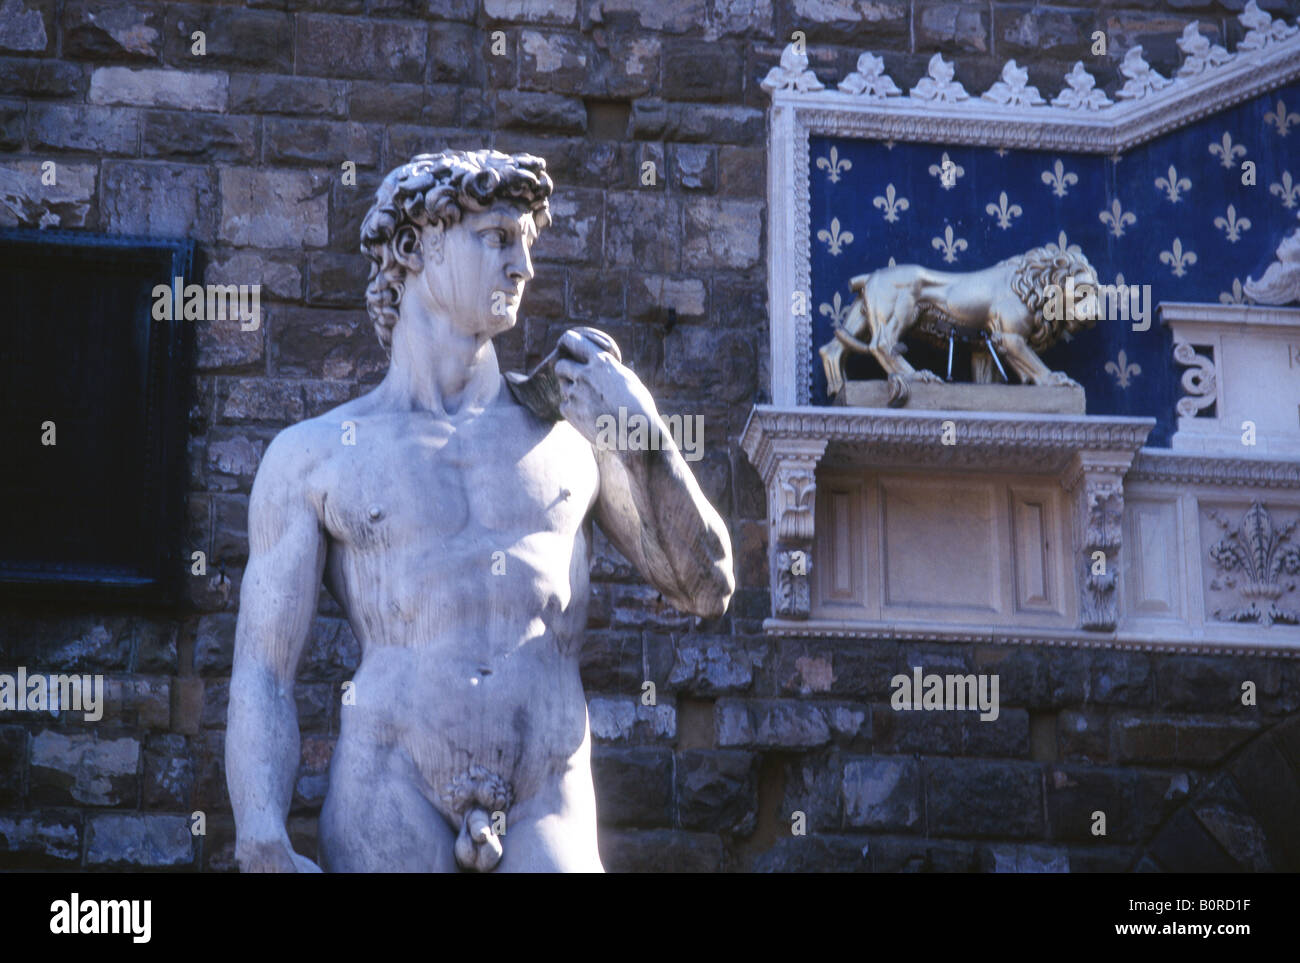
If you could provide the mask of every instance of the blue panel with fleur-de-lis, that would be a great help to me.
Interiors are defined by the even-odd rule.
[[[1096,269],[1102,283],[1150,285],[1150,329],[1135,332],[1132,321],[1104,320],[1041,355],[1048,367],[1064,371],[1085,386],[1089,413],[1156,417],[1158,423],[1147,444],[1166,447],[1173,432],[1181,369],[1173,360],[1170,332],[1160,324],[1154,306],[1163,301],[1230,303],[1246,301],[1240,285],[1265,273],[1282,238],[1296,228],[1300,207],[1300,84],[1291,84],[1146,143],[1118,157],[1048,151],[1008,150],[814,136],[811,140],[811,271],[813,306],[813,404],[827,404],[824,373],[816,349],[832,338],[832,317],[844,318],[853,299],[849,279],[895,262],[957,272],[974,271],[1046,243],[1077,246]],[[946,375],[947,354],[911,338],[908,361]],[[848,377],[881,377],[873,359],[848,353],[845,366]],[[954,377],[969,377],[968,352],[957,349]],[[1255,162],[1255,186],[1243,185],[1244,161]]]

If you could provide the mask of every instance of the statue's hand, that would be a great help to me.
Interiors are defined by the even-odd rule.
[[[293,851],[287,838],[277,838],[270,840],[253,840],[239,839],[235,855],[241,871],[247,873],[295,872],[304,873],[318,873],[322,872],[319,866],[311,860]]]
[[[560,344],[567,357],[556,362],[555,371],[561,386],[561,413],[591,444],[596,445],[602,416],[608,416],[618,423],[621,409],[625,410],[628,424],[636,414],[653,423],[658,422],[658,413],[650,393],[632,371],[589,339],[571,329],[562,336]]]

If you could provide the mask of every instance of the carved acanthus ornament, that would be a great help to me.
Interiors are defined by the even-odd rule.
[[[901,96],[902,91],[892,79],[884,73],[884,63],[880,57],[868,52],[860,55],[858,59],[855,72],[851,73],[837,85],[839,90],[868,99],[881,99],[894,96]]]
[[[931,58],[928,65],[928,76],[920,79],[910,92],[912,98],[925,101],[934,101],[946,103],[955,103],[969,99],[969,95],[960,82],[954,80],[954,68],[952,64],[944,60],[941,54],[935,53]]]
[[[746,435],[745,450],[762,478],[768,495],[769,553],[773,606],[778,615],[789,618],[807,618],[810,612],[808,575],[811,571],[812,544],[815,533],[816,503],[816,469],[827,448],[827,439],[771,435],[760,437]]]
[[[793,90],[802,92],[817,91],[824,89],[823,85],[809,68],[809,62],[803,45],[792,43],[786,47],[781,56],[780,65],[771,69],[761,83],[762,88],[770,94],[778,90]]]
[[[1119,614],[1117,588],[1124,502],[1123,481],[1136,451],[1085,452],[1078,453],[1062,481],[1063,487],[1075,497],[1079,579],[1080,627],[1090,631],[1113,631],[1118,624]]]
[[[1037,88],[1027,85],[1028,73],[1026,69],[1018,66],[1013,58],[1005,64],[1001,74],[1001,80],[981,96],[983,99],[1002,105],[1025,107],[1045,103]]]
[[[1215,590],[1233,590],[1245,604],[1227,609],[1221,607],[1213,610],[1214,615],[1227,621],[1256,623],[1267,626],[1277,623],[1292,625],[1300,624],[1300,613],[1277,604],[1283,595],[1296,589],[1296,582],[1286,577],[1300,575],[1300,548],[1290,540],[1300,518],[1275,528],[1271,515],[1260,501],[1256,500],[1245,512],[1239,524],[1233,527],[1215,510],[1207,513],[1224,531],[1224,536],[1209,549],[1209,556],[1218,569],[1211,586]]]

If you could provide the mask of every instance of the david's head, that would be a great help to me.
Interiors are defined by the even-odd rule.
[[[361,227],[361,250],[371,261],[366,305],[382,345],[389,349],[403,302],[413,298],[429,314],[444,317],[463,334],[493,336],[514,326],[525,283],[533,276],[530,248],[539,231],[550,223],[548,198],[554,188],[542,158],[527,154],[509,155],[488,149],[471,152],[450,150],[418,156],[386,176]]]

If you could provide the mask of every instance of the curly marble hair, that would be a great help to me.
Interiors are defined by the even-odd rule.
[[[360,249],[371,261],[366,297],[367,310],[383,347],[391,348],[392,330],[397,321],[408,269],[402,261],[420,258],[420,229],[427,225],[449,228],[458,223],[465,212],[483,211],[499,200],[509,201],[532,213],[538,231],[551,224],[548,199],[554,188],[542,158],[525,153],[510,155],[493,150],[466,151],[445,150],[435,154],[421,154],[389,173],[376,192],[375,201],[362,223]]]

